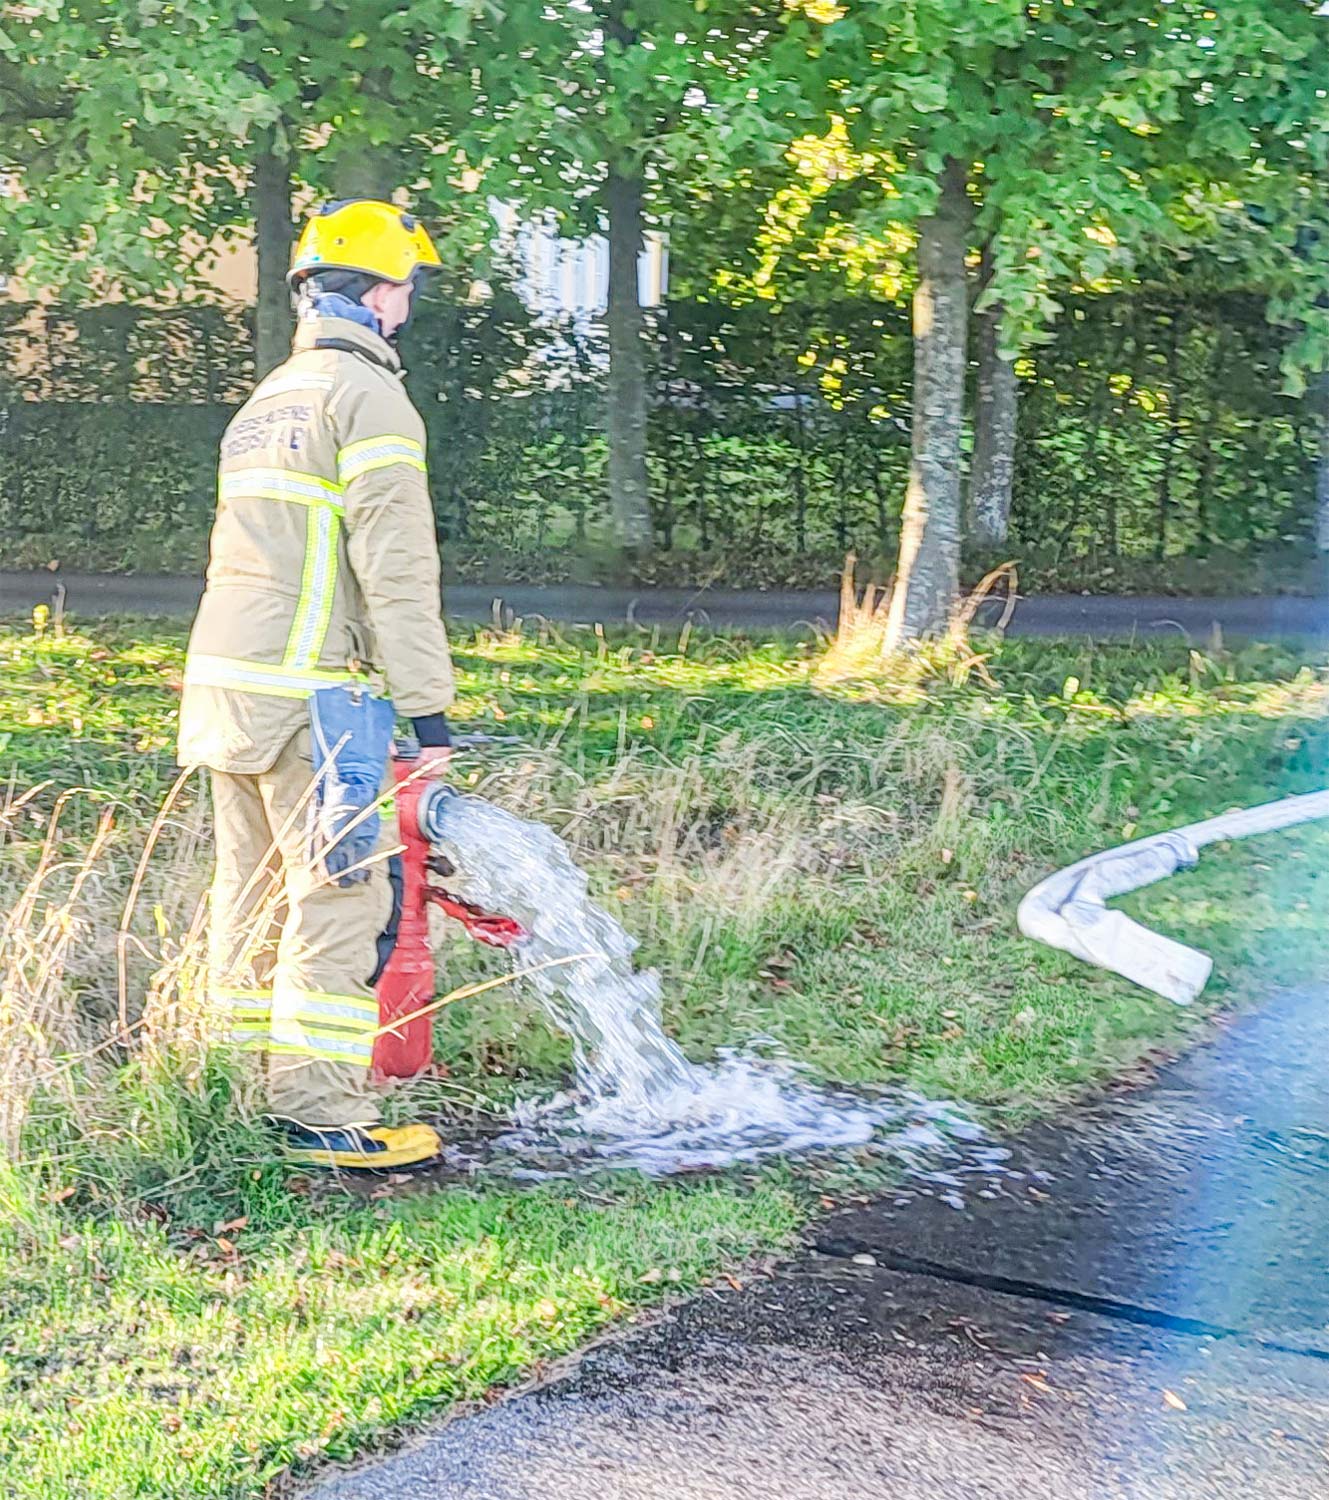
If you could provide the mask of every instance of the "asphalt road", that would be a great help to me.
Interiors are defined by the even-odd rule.
[[[1019,1138],[1004,1172],[975,1179],[917,1182],[886,1202],[817,1225],[806,1252],[776,1275],[703,1296],[595,1348],[552,1383],[441,1427],[397,1455],[321,1481],[310,1500],[1004,1500],[1280,1500],[1329,1494],[1329,1069],[1329,990],[1283,996],[1163,1073],[1153,1086]]]
[[[833,624],[838,615],[838,595],[832,591],[775,591],[699,589],[623,589],[565,585],[512,585],[448,585],[444,596],[450,615],[465,621],[489,621],[500,610],[507,616],[587,624],[601,623],[680,624],[687,620],[722,627],[764,629]],[[1202,643],[1212,639],[1216,627],[1226,636],[1260,639],[1329,640],[1329,600],[1294,597],[1212,599],[1098,596],[1038,596],[1019,602],[1010,626],[1012,633],[1039,636],[1091,636],[1102,639],[1172,633]],[[77,616],[129,613],[184,617],[194,612],[202,585],[197,578],[0,571],[0,614],[29,612],[34,605],[50,601],[57,582],[65,588],[65,608]],[[1002,606],[988,605],[979,619],[993,620]]]

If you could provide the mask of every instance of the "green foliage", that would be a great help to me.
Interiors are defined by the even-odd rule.
[[[216,453],[227,413],[218,407],[141,404],[15,403],[8,408],[0,456],[0,530],[4,537],[2,556],[10,563],[37,567],[56,561],[73,571],[95,558],[95,566],[117,571],[197,571],[205,558],[215,496]]]
[[[88,308],[53,302],[40,307],[0,303],[0,335],[4,356],[6,395],[64,403],[175,403],[238,405],[247,395],[252,375],[252,332],[240,309],[194,305],[150,311],[120,302]]]
[[[1167,566],[1186,559],[1304,552],[1311,519],[1316,428],[1310,404],[1279,394],[1285,334],[1267,321],[1261,297],[1214,292],[1202,285],[1184,294],[1077,298],[1049,341],[1022,365],[1022,428],[1009,555],[1021,559],[1024,586],[1171,589]],[[810,306],[806,319],[771,319],[759,298],[736,306],[681,300],[669,311],[654,368],[650,440],[659,558],[645,577],[757,584],[829,585],[849,548],[888,574],[908,456],[908,339],[891,304],[845,300]],[[216,441],[226,412],[212,402],[242,398],[249,336],[236,322],[210,310],[164,314],[112,308],[10,322],[7,360],[32,400],[10,399],[0,441],[0,565],[191,571],[202,566],[213,502]],[[536,325],[500,281],[490,302],[429,301],[411,331],[409,385],[430,429],[431,474],[446,564],[454,575],[515,580],[591,576],[608,531],[599,393],[603,354],[596,341]],[[1232,564],[1207,587],[1259,590],[1279,581]],[[1158,559],[1160,572],[1141,574],[1139,560]],[[108,390],[140,399],[105,401]]]
[[[764,34],[749,6],[725,0],[700,6],[693,0],[661,0],[649,7],[636,7],[619,0],[594,0],[587,5],[537,10],[519,3],[491,5],[478,12],[461,48],[454,34],[441,33],[429,51],[438,66],[465,65],[474,71],[477,106],[454,122],[459,151],[483,173],[487,189],[535,213],[549,212],[574,229],[599,229],[604,172],[642,178],[655,214],[669,209],[685,181],[712,177],[748,145],[736,132],[726,106],[746,92],[746,58]],[[442,199],[448,163],[434,165],[435,193]]]
[[[1309,406],[1281,394],[1280,365],[1287,342],[1264,319],[1260,298],[1194,295],[1187,297],[1088,298],[1072,307],[1051,342],[1028,359],[1012,520],[1012,556],[1032,549],[1046,558],[1123,561],[1148,555],[1160,560],[1273,549],[1305,550],[1310,527],[1317,434]]]
[[[547,554],[593,553],[607,541],[600,381],[605,353],[591,337],[532,327],[499,277],[490,307],[472,304],[471,279],[494,272],[490,195],[580,232],[600,227],[605,171],[639,176],[650,217],[670,228],[679,300],[650,330],[657,371],[650,454],[657,544],[701,575],[734,556],[760,560],[773,581],[810,555],[818,577],[848,547],[884,559],[895,544],[911,408],[900,304],[912,287],[914,243],[947,161],[963,168],[985,271],[976,304],[1001,308],[1008,347],[1037,348],[1068,307],[1105,342],[1086,362],[1073,329],[1038,354],[1032,433],[1015,504],[1016,537],[1061,569],[1069,556],[1172,556],[1303,541],[1309,502],[1302,417],[1250,383],[1218,403],[1203,388],[1252,349],[1260,384],[1300,387],[1329,358],[1329,230],[1320,193],[1329,123],[1314,60],[1326,27],[1307,5],[1179,0],[1158,18],[1123,0],[1076,7],[1009,0],[792,0],[769,13],[727,0],[632,9],[614,0],[559,9],[342,0],[304,9],[239,3],[106,8],[55,0],[15,12],[0,45],[0,156],[21,174],[25,191],[3,200],[13,248],[36,276],[82,297],[196,284],[211,244],[251,229],[244,185],[260,131],[291,155],[295,181],[323,194],[347,182],[414,181],[445,232],[451,308],[425,320],[411,386],[449,463],[435,471],[441,534],[524,574]],[[5,556],[30,562],[80,546],[99,515],[116,565],[197,559],[204,526],[185,500],[198,467],[177,442],[153,447],[153,493],[133,514],[110,455],[91,433],[68,477],[7,465]],[[155,339],[164,324],[103,308],[103,335],[119,324],[124,351],[87,359],[93,339],[63,340],[70,316],[46,318],[57,401],[194,391],[199,402],[236,399],[247,359],[218,313],[211,348],[191,335],[167,357]],[[1199,337],[1195,291],[1260,294],[1221,324],[1242,330],[1241,351]],[[1140,315],[1107,293],[1161,283],[1157,311]],[[49,501],[90,486],[92,504],[55,523]],[[1239,496],[1242,467],[1257,476],[1251,506]],[[1276,341],[1257,337],[1261,316],[1280,326]]]
[[[429,46],[439,35],[439,6],[393,0],[342,0],[315,6],[252,5],[248,0],[192,0],[107,7],[78,0],[53,0],[8,14],[0,48],[0,85],[7,69],[22,82],[0,91],[0,163],[20,175],[24,192],[0,199],[0,229],[9,264],[35,283],[94,301],[110,285],[135,297],[199,288],[219,243],[252,232],[247,179],[264,132],[273,132],[276,147],[295,156],[295,176],[322,196],[371,179],[380,193],[435,166],[434,153],[455,101],[464,110],[471,93],[464,72],[427,68]],[[464,35],[468,7],[457,4],[442,19],[443,32]],[[483,198],[472,198],[469,207],[483,211]]]
[[[187,280],[201,244],[244,214],[228,149],[254,125],[271,119],[272,109],[245,62],[244,33],[237,25],[218,25],[214,4],[104,6],[76,0],[53,0],[6,13],[0,70],[22,79],[0,110],[0,162],[22,177],[23,192],[0,199],[0,239],[9,268],[20,268],[39,286],[74,287],[85,297],[107,283],[97,273],[137,295]]]
[[[839,121],[853,156],[839,163],[837,178],[878,183],[848,215],[866,236],[880,231],[884,219],[911,226],[933,209],[944,163],[961,164],[976,203],[974,242],[990,248],[992,275],[984,297],[1002,308],[1012,351],[1045,333],[1067,291],[1099,289],[1131,274],[1135,260],[1203,241],[1219,220],[1250,201],[1279,204],[1283,245],[1320,212],[1301,189],[1324,165],[1329,118],[1321,77],[1310,59],[1324,54],[1324,23],[1305,4],[1244,0],[1213,8],[1204,0],[1179,0],[1158,15],[1128,0],[1069,6],[1013,0],[874,0],[849,7],[794,0],[791,30],[830,94],[829,109],[802,111],[812,139]],[[1329,249],[1318,246],[1293,294],[1304,314],[1325,286]],[[775,75],[788,67],[793,46],[774,52],[765,65]]]

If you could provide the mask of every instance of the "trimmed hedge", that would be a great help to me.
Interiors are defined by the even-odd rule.
[[[1268,323],[1258,297],[1113,297],[1072,303],[1050,343],[1022,361],[1021,436],[1010,552],[1036,558],[1041,580],[1162,587],[1183,561],[1219,552],[1230,559],[1309,553],[1317,429],[1312,405],[1280,394],[1281,331]],[[910,346],[899,308],[856,301],[825,311],[819,332],[785,312],[681,302],[656,331],[651,450],[661,579],[718,575],[745,584],[827,581],[847,549],[884,562],[891,557],[908,460]],[[63,565],[114,570],[197,570],[205,558],[218,434],[251,380],[247,329],[233,314],[206,308],[157,313],[118,307],[82,312],[7,310],[10,389],[0,402],[0,567]],[[587,576],[608,547],[604,440],[598,424],[604,352],[594,336],[533,324],[516,298],[504,291],[482,306],[426,305],[409,337],[409,386],[429,429],[435,508],[454,571],[525,578]]]

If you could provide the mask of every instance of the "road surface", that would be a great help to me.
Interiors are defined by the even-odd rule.
[[[506,616],[579,623],[681,625],[686,619],[719,627],[761,630],[833,624],[838,615],[838,595],[832,591],[778,591],[695,589],[627,589],[566,585],[453,585],[444,590],[449,614],[468,622],[493,620],[497,609]],[[1176,634],[1201,644],[1212,640],[1216,626],[1224,636],[1274,640],[1329,641],[1329,600],[1297,597],[1231,598],[1064,596],[1031,597],[1018,603],[1010,626],[1013,635],[1086,636],[1110,640],[1140,635]],[[75,615],[92,616],[125,613],[187,617],[193,613],[202,586],[198,578],[0,571],[0,615],[27,613],[37,604],[49,602],[57,582],[65,588],[65,608]],[[980,620],[995,619],[1001,605],[987,605]]]
[[[1284,1500],[1329,1494],[1329,1019],[1329,990],[1285,995],[1165,1071],[1153,1086],[1024,1134],[1001,1175],[916,1184],[884,1203],[816,1225],[806,1251],[779,1274],[706,1295],[594,1348],[553,1384],[445,1425],[396,1455],[317,1482],[309,1500],[988,1500]]]

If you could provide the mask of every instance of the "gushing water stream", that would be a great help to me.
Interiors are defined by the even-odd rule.
[[[633,966],[635,940],[589,896],[587,876],[574,864],[565,844],[542,823],[523,820],[480,798],[455,794],[439,801],[433,832],[466,881],[466,895],[488,909],[517,919],[530,934],[514,952],[552,1023],[573,1040],[576,1089],[519,1105],[515,1128],[497,1143],[530,1171],[544,1170],[550,1161],[587,1160],[634,1167],[654,1176],[783,1154],[875,1145],[904,1157],[934,1153],[981,1133],[951,1106],[902,1092],[868,1098],[814,1086],[790,1062],[752,1050],[723,1052],[712,1065],[693,1064],[662,1028],[660,976]]]

